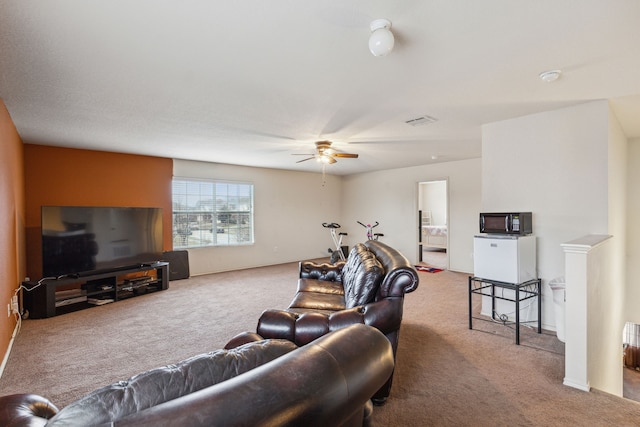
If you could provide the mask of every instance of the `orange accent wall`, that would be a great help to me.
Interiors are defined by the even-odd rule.
[[[172,250],[172,223],[171,184],[173,169],[173,160],[164,158],[98,151],[25,144],[24,149],[25,167],[27,263],[27,275],[32,279],[41,278],[41,246],[40,239],[41,227],[40,208],[46,205],[96,206],[155,207],[163,208],[163,241],[165,250]]]
[[[11,298],[21,282],[25,272],[24,210],[23,146],[22,142],[3,101],[0,98],[0,273],[0,359],[6,354],[16,322],[14,317],[8,317],[4,313]]]

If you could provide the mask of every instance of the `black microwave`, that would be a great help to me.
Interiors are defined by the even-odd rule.
[[[509,213],[480,213],[479,219],[480,233],[497,234],[527,235],[532,233],[532,212],[511,212]]]

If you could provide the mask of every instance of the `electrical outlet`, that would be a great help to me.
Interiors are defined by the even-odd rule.
[[[19,296],[15,295],[12,297],[11,304],[11,312],[14,314],[19,314],[19,308],[18,297]]]

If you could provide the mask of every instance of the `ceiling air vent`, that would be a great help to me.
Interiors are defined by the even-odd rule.
[[[438,119],[435,118],[427,115],[426,115],[424,116],[423,116],[412,119],[405,121],[405,123],[410,125],[413,126],[420,126],[425,125],[436,122]]]

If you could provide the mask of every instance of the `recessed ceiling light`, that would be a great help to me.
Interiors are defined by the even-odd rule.
[[[539,74],[540,79],[544,81],[545,82],[550,83],[556,81],[560,76],[562,72],[561,70],[549,70],[551,71],[546,71]]]

